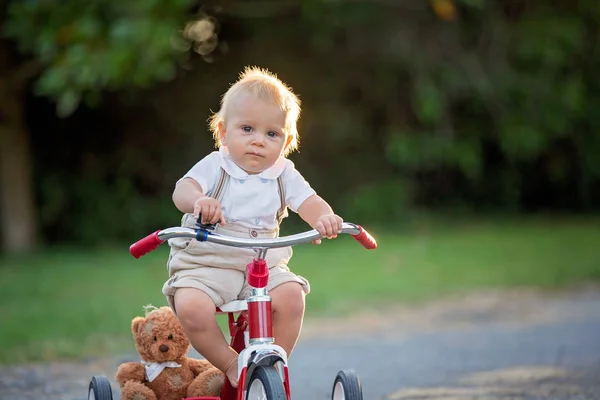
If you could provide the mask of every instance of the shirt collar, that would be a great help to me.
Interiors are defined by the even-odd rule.
[[[258,174],[251,175],[238,166],[231,157],[229,152],[226,146],[221,146],[219,149],[219,153],[221,157],[221,167],[232,177],[238,179],[246,179],[253,175],[263,179],[277,179],[283,172],[286,166],[286,158],[281,156],[277,160],[274,165]]]

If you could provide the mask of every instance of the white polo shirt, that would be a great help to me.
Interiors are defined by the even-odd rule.
[[[204,193],[210,193],[218,181],[221,166],[230,176],[229,183],[222,195],[221,207],[226,220],[252,229],[274,229],[278,227],[276,216],[281,204],[278,189],[277,178],[281,175],[285,193],[286,206],[295,212],[306,199],[316,193],[295,168],[293,162],[284,157],[280,157],[273,166],[258,174],[251,175],[247,173],[232,160],[225,145],[218,150],[211,153],[194,165],[178,182],[185,178],[192,178],[200,185]]]

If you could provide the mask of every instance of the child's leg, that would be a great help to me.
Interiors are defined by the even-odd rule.
[[[301,284],[297,282],[286,282],[270,290],[269,294],[272,300],[273,314],[273,327],[275,342],[284,349],[289,358],[297,342],[301,330],[305,307],[305,293]]]
[[[237,365],[238,353],[228,345],[222,332],[217,323],[215,315],[216,307],[210,296],[201,290],[192,288],[180,288],[175,292],[174,301],[177,315],[192,346],[210,362],[226,374],[232,385],[237,388]]]

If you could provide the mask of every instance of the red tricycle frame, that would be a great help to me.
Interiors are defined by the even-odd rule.
[[[307,243],[322,237],[316,230],[272,239],[248,239],[225,236],[214,232],[214,225],[206,225],[198,224],[199,228],[175,227],[157,231],[130,246],[130,252],[136,259],[155,249],[169,239],[180,237],[201,241],[206,241],[229,246],[255,249],[256,257],[246,267],[247,280],[251,288],[250,296],[245,300],[238,300],[225,304],[216,310],[220,314],[227,314],[229,331],[231,338],[230,346],[239,354],[238,365],[238,389],[234,388],[226,378],[220,397],[193,397],[184,400],[252,400],[256,399],[279,400],[291,400],[291,392],[288,369],[287,355],[284,349],[275,344],[273,334],[271,300],[266,288],[269,276],[269,269],[265,261],[267,249]],[[342,370],[335,379],[332,399],[362,400],[362,390],[358,378],[353,370]],[[350,234],[367,249],[375,249],[377,245],[375,239],[359,225],[345,222],[340,233]],[[99,400],[95,390],[99,388],[97,376],[90,385],[90,395]],[[97,387],[91,387],[95,379]]]

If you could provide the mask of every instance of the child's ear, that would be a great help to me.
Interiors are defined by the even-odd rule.
[[[218,123],[218,127],[220,138],[221,145],[226,145],[226,130],[223,121],[222,121]]]
[[[282,153],[286,153],[285,152],[288,148],[291,143],[291,142],[293,138],[291,134],[288,134],[286,137],[286,141],[284,146],[283,149]]]

